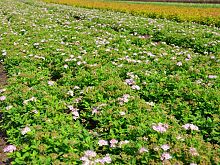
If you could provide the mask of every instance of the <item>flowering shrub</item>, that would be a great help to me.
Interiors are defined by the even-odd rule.
[[[154,19],[122,13],[113,12],[51,4],[30,0],[1,0],[0,5],[0,19],[2,23],[0,30],[0,57],[8,74],[8,85],[0,88],[0,110],[2,114],[1,130],[6,132],[8,144],[4,150],[12,160],[12,164],[219,164],[219,82],[219,75],[220,33],[219,28],[206,26],[194,23],[180,23],[166,20]]]

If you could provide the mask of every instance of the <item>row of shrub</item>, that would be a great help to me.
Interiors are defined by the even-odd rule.
[[[122,12],[131,13],[135,15],[139,15],[146,16],[152,18],[166,18],[168,19],[182,22],[187,21],[201,23],[199,24],[211,25],[215,26],[220,27],[220,12],[219,8],[198,8],[188,7],[169,6],[165,6],[149,4],[135,4],[112,2],[102,1],[74,0],[43,0],[46,2],[50,2],[62,4],[72,5],[82,7],[101,9],[113,10]]]
[[[0,57],[3,62],[8,74],[8,85],[0,90],[0,110],[2,114],[1,131],[6,131],[8,146],[3,150],[9,154],[13,164],[171,164],[219,164],[219,72],[219,50],[217,46],[219,38],[219,29],[215,27],[204,26],[191,23],[179,23],[167,20],[153,19],[117,12],[95,10],[54,4],[48,4],[32,0],[2,0],[0,4],[0,19],[2,23],[0,30]],[[200,52],[193,46],[201,42]],[[194,44],[190,45],[191,40],[196,40]]]
[[[219,0],[130,0],[129,1],[140,2],[173,2],[188,3],[203,3],[205,4],[210,3],[215,4],[219,4],[220,2]],[[128,0],[119,0],[122,1],[128,1]],[[114,1],[119,1],[117,0],[111,0]]]

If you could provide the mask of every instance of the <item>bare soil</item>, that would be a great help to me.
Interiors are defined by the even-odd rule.
[[[6,155],[3,151],[3,149],[6,145],[6,142],[4,137],[5,137],[4,133],[0,131],[0,165],[6,165],[10,164],[9,161],[8,157]],[[1,63],[0,64],[0,88],[2,88],[5,84],[6,86],[7,81],[5,80],[7,80],[7,76],[5,71]],[[0,121],[2,117],[1,111],[0,112]]]

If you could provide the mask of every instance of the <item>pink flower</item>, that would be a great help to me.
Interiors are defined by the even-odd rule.
[[[190,165],[198,165],[195,163],[190,163]]]
[[[88,157],[84,156],[79,159],[83,162],[82,165],[87,165],[94,164],[94,162],[90,160],[89,159]]]
[[[119,112],[121,116],[123,116],[127,113],[124,112]]]
[[[29,101],[36,101],[36,98],[34,97],[29,98],[31,99],[25,100],[23,102],[24,105],[28,104]]]
[[[184,129],[188,130],[190,128],[190,124],[186,124],[182,126]]]
[[[99,107],[94,107],[92,110],[92,115],[97,114],[99,113],[98,108]]]
[[[141,154],[145,152],[149,152],[147,151],[149,150],[144,147],[143,147],[139,149],[139,153]]]
[[[171,147],[167,144],[165,144],[160,147],[165,151],[169,150],[170,148]]]
[[[71,105],[66,106],[70,109],[68,110],[74,111],[75,108]]]
[[[168,160],[172,158],[172,157],[168,152],[167,154],[166,152],[162,154],[160,158],[162,160]]]
[[[80,160],[85,162],[89,161],[88,157],[84,156],[80,158]]]
[[[107,163],[108,164],[112,162],[112,160],[109,155],[108,153],[106,156],[101,159],[96,159],[95,162],[98,163],[104,164]]]
[[[79,116],[78,110],[80,110],[76,108],[71,105],[66,106],[68,107],[71,112],[74,116]]]
[[[176,66],[177,65],[178,66],[182,66],[182,62],[177,62]]]
[[[132,79],[127,79],[125,80],[126,84],[130,85],[134,85],[135,83],[136,82]]]
[[[123,141],[120,141],[119,143],[119,147],[123,147],[121,146],[129,143],[129,141],[127,140]]]
[[[99,140],[98,142],[99,146],[107,146],[108,145],[108,141],[104,140]]]
[[[79,61],[78,60],[77,65],[81,65],[82,63],[83,62]]]
[[[6,146],[3,150],[3,152],[7,152],[12,153],[10,152],[16,151],[16,146],[13,145],[10,145]]]
[[[112,161],[111,157],[107,154],[103,159],[102,157],[103,162],[108,164],[112,162]]]
[[[33,113],[36,114],[39,112],[36,110],[32,110]]]
[[[125,94],[120,98],[118,98],[119,102],[120,106],[121,105],[128,102],[130,97],[130,95],[129,94]]]
[[[66,64],[63,66],[66,70],[68,67],[68,65]]]
[[[73,111],[71,112],[73,115],[73,119],[75,120],[79,118],[79,114],[78,111]]]
[[[135,90],[140,90],[140,87],[137,85],[132,85],[132,87],[131,88]]]
[[[190,124],[188,123],[182,126],[185,130],[194,130],[198,131],[199,129],[196,125]]]
[[[217,76],[215,75],[209,75],[208,78],[213,79],[217,78]]]
[[[200,129],[195,125],[191,124],[190,127],[191,131],[192,130],[198,131]]]
[[[76,103],[78,103],[82,100],[82,96],[77,98],[73,101]]]
[[[191,147],[189,151],[192,156],[198,156],[199,155],[196,149]]]
[[[153,125],[152,128],[156,131],[162,133],[166,132],[168,128],[168,125],[166,124],[158,123],[158,125]]]
[[[155,104],[155,103],[151,101],[152,102],[147,102],[145,103],[151,106],[154,106]]]
[[[6,96],[1,96],[0,99],[0,101],[2,101],[6,100]]]
[[[34,97],[32,97],[28,100],[31,101],[36,101],[36,98]]]
[[[98,154],[95,154],[97,153],[91,150],[87,150],[86,152],[85,150],[85,156],[89,158],[97,157],[95,156]]]
[[[70,89],[67,93],[68,95],[73,96],[74,94],[75,93],[71,90]]]
[[[110,147],[116,147],[116,145],[118,142],[119,141],[115,139],[111,139],[110,142]]]
[[[48,85],[51,86],[53,86],[55,82],[53,81],[48,81]]]
[[[26,126],[26,127],[21,130],[21,134],[24,135],[32,130],[30,128]]]
[[[95,163],[99,163],[104,164],[104,161],[101,159],[99,158],[95,160]]]

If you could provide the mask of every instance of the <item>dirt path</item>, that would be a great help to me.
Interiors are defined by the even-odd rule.
[[[9,164],[11,163],[8,163],[8,159],[6,155],[3,151],[4,146],[5,148],[6,143],[4,139],[4,135],[0,130],[0,165],[4,165]],[[6,86],[6,80],[7,78],[6,73],[3,68],[2,64],[0,62],[0,90],[5,84]],[[0,121],[1,119],[1,111],[0,113]]]

